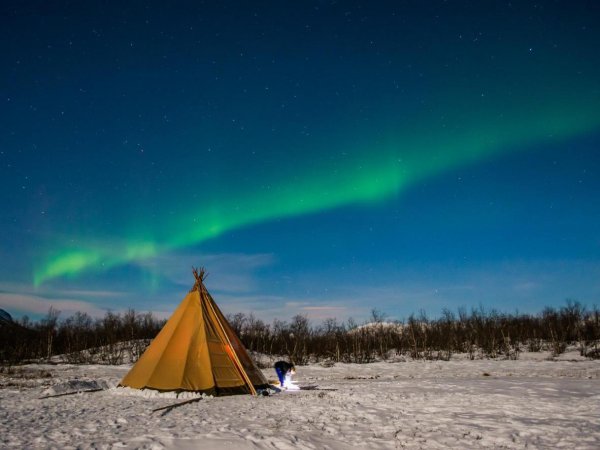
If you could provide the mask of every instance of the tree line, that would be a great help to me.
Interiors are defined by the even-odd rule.
[[[86,313],[79,312],[60,320],[60,311],[51,307],[47,315],[38,321],[31,321],[26,315],[18,321],[6,320],[0,322],[0,361],[11,363],[45,360],[51,360],[52,356],[60,355],[63,362],[76,363],[93,363],[120,364],[126,361],[134,361],[138,359],[150,342],[162,328],[166,321],[158,319],[150,313],[137,313],[132,308],[122,314],[108,311],[102,318],[93,318]]]
[[[321,361],[365,363],[402,356],[407,356],[413,359],[430,359],[449,360],[454,353],[467,353],[471,359],[504,357],[517,360],[522,351],[549,351],[555,356],[564,352],[568,345],[576,344],[582,356],[600,359],[600,310],[595,307],[589,311],[579,302],[567,301],[565,306],[558,308],[548,307],[538,314],[503,313],[493,309],[487,311],[482,307],[469,310],[460,307],[456,313],[446,309],[439,318],[431,319],[422,311],[417,315],[413,314],[403,321],[386,321],[386,315],[374,309],[368,321],[360,325],[351,319],[342,324],[334,318],[325,320],[319,326],[312,326],[305,316],[297,315],[290,322],[274,321],[270,326],[253,315],[236,314],[228,317],[231,325],[249,350],[270,355],[285,355],[297,364],[304,364],[310,361]]]
[[[362,363],[405,356],[415,359],[434,359],[449,360],[455,353],[466,353],[472,359],[484,357],[517,359],[522,351],[550,351],[554,356],[563,353],[568,345],[577,345],[582,356],[600,359],[600,310],[596,307],[589,310],[577,301],[568,301],[560,308],[547,307],[539,314],[504,313],[494,310],[460,308],[455,312],[444,310],[438,318],[429,318],[425,312],[413,314],[403,321],[388,321],[383,313],[373,309],[370,319],[360,324],[351,319],[341,322],[333,317],[313,325],[306,316],[296,315],[289,321],[275,320],[268,324],[251,314],[238,313],[227,316],[228,321],[247,349],[254,352],[285,357],[300,365],[313,361],[349,362]],[[31,321],[25,317],[18,321],[6,320],[0,322],[0,361],[11,363],[46,360],[60,354],[62,361],[76,363],[92,362],[114,364],[137,360],[166,322],[148,313],[140,314],[131,309],[122,314],[107,312],[103,318],[94,319],[84,313],[76,313],[62,320],[58,311],[52,308],[40,321]]]

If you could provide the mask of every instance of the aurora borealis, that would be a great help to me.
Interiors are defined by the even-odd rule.
[[[294,313],[364,315],[364,296],[396,318],[415,310],[482,304],[497,308],[537,308],[573,298],[592,304],[600,294],[600,205],[600,79],[598,7],[589,2],[485,3],[433,1],[377,4],[316,2],[294,8],[275,3],[166,6],[153,2],[118,5],[25,2],[7,6],[3,18],[3,95],[1,152],[3,201],[0,282],[0,302],[13,311],[34,314],[57,301],[68,311],[70,302],[99,310],[124,308],[167,310],[179,297],[189,265],[215,261],[216,270],[231,271],[240,285],[215,277],[214,289],[226,300],[225,311],[254,310],[269,317]]]
[[[507,141],[517,138],[515,145],[543,139],[551,134],[558,138],[590,129],[599,122],[587,109],[581,116],[574,111],[569,119],[557,124],[556,118],[546,114],[542,120],[551,126],[539,125],[533,121],[528,123],[528,133],[521,135],[518,130],[508,130],[512,135],[507,139],[495,135],[494,130],[485,130],[485,138],[461,137],[455,141],[438,137],[433,143],[416,138],[395,145],[409,147],[406,151],[390,149],[391,156],[374,162],[365,157],[365,163],[356,162],[349,167],[330,168],[323,173],[312,173],[307,177],[298,176],[291,183],[281,180],[273,184],[276,188],[272,191],[252,192],[249,196],[243,188],[230,198],[217,199],[215,206],[209,207],[190,205],[190,212],[183,213],[174,224],[163,224],[158,219],[158,228],[151,235],[166,235],[163,241],[150,240],[137,242],[134,236],[123,240],[124,245],[113,249],[99,244],[98,248],[69,250],[46,263],[35,275],[36,284],[57,276],[76,275],[81,271],[99,266],[110,266],[155,256],[160,251],[193,245],[218,236],[233,229],[279,218],[313,213],[354,203],[379,201],[399,192],[423,178],[484,158],[511,147]],[[412,155],[413,151],[424,147],[426,156]],[[408,153],[408,161],[401,160]]]

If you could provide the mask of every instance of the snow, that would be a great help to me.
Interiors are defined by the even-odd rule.
[[[165,414],[151,410],[199,396],[191,393],[177,394],[115,387],[131,366],[79,365],[29,365],[16,368],[14,373],[0,375],[0,448],[193,449],[342,449],[359,448],[382,449],[407,448],[600,448],[600,361],[584,360],[573,351],[556,360],[542,354],[522,354],[519,360],[469,360],[461,354],[449,361],[380,362],[362,365],[347,364],[299,366],[293,381],[301,386],[318,384],[323,390],[290,390],[269,396],[202,397],[196,402],[175,409]],[[40,399],[51,392],[62,393],[95,385],[108,388],[103,391]],[[264,374],[271,380],[276,378],[274,371],[267,369]]]

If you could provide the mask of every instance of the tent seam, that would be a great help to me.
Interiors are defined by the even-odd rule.
[[[183,379],[185,376],[187,370],[188,362],[190,351],[191,351],[193,346],[189,344],[195,340],[200,327],[196,327],[196,329],[190,340],[191,341],[188,345],[188,348],[186,353],[186,357],[183,370],[179,384],[183,386]],[[199,298],[199,304],[201,300]],[[204,317],[201,318],[204,319]]]

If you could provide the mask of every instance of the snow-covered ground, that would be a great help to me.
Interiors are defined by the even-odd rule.
[[[182,401],[167,395],[114,387],[131,366],[71,365],[32,365],[16,368],[13,374],[0,374],[0,448],[52,448],[239,449],[462,448],[600,448],[600,361],[583,360],[572,351],[551,362],[545,354],[522,354],[520,360],[468,360],[459,357],[447,362],[427,361],[381,362],[364,365],[340,364],[328,368],[317,365],[299,367],[295,378],[299,384],[317,384],[326,390],[304,390],[263,397],[239,396],[208,398],[175,409],[164,415],[151,409]],[[46,395],[93,387],[107,388],[103,391],[42,399]],[[265,370],[267,377],[273,380],[275,371]]]

